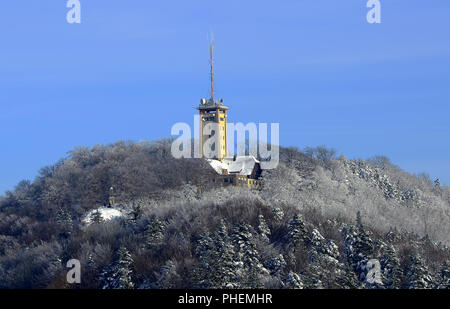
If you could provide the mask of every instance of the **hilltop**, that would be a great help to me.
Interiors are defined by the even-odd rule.
[[[251,190],[239,187],[223,187],[209,183],[207,175],[211,168],[204,159],[174,159],[170,153],[170,139],[153,142],[119,142],[109,145],[76,148],[54,165],[42,168],[34,181],[23,181],[0,199],[0,288],[73,287],[65,282],[65,261],[74,258],[79,259],[84,270],[81,287],[88,288],[215,288],[219,287],[324,288],[433,288],[450,286],[449,250],[450,236],[450,189],[424,175],[412,175],[379,156],[366,160],[349,160],[324,147],[302,150],[281,147],[280,163],[276,169],[262,171],[262,190]],[[115,188],[116,199],[121,214],[108,219],[99,217],[88,224],[82,223],[87,215],[105,207],[111,185]],[[380,264],[379,279],[368,283],[367,276],[371,269],[370,259],[376,259]]]

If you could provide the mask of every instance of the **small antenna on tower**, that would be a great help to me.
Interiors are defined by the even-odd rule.
[[[213,77],[214,79],[213,70],[213,59],[214,45],[214,41],[213,34],[211,31],[210,36],[210,73],[211,91],[211,98],[214,102],[214,82]]]

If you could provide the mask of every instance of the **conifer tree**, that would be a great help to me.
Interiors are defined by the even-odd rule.
[[[56,221],[59,227],[60,232],[60,236],[67,237],[71,236],[70,235],[73,231],[73,224],[72,217],[70,213],[67,209],[66,207],[61,207],[58,209]]]
[[[118,259],[112,264],[106,266],[104,270],[100,276],[100,280],[103,284],[103,289],[130,289],[134,288],[134,284],[131,277],[132,273],[131,268],[133,261],[129,252],[125,247],[121,247],[118,252]]]
[[[91,270],[95,270],[96,268],[96,264],[91,253],[89,253],[88,256],[88,261],[87,265]]]
[[[434,186],[437,188],[440,188],[441,186],[441,184],[439,178],[436,178],[434,182]]]
[[[226,225],[224,220],[222,219],[219,224],[218,228],[213,238],[213,242],[212,263],[213,264],[212,275],[213,286],[216,288],[234,288],[238,286],[237,280],[236,263],[234,259],[234,249],[229,236]]]
[[[442,289],[450,289],[450,264],[447,260],[445,261],[444,261],[441,267],[440,274],[440,281],[438,285],[437,284],[437,288]]]
[[[144,233],[147,246],[151,248],[160,244],[163,238],[164,225],[163,224],[156,216],[152,216],[148,225]]]
[[[320,289],[324,288],[324,285],[322,279],[324,276],[324,272],[325,270],[319,261],[309,261],[307,266],[306,268],[305,277],[305,282],[306,288],[311,289]]]
[[[264,215],[259,215],[258,218],[258,231],[260,234],[263,240],[264,240],[267,242],[269,242],[270,235],[271,233],[270,229],[265,220],[263,216]]]
[[[308,265],[308,275],[307,286],[310,288],[330,287],[333,285],[338,272],[339,263],[337,259],[339,256],[337,246],[331,241],[327,243],[325,239],[317,229],[313,229],[311,234],[310,241],[309,258],[310,262]]]
[[[381,267],[382,273],[382,278],[384,286],[389,289],[396,289],[400,288],[401,276],[400,262],[396,254],[395,248],[391,245],[387,245],[383,247],[383,254],[380,260]]]
[[[96,211],[95,210],[91,216],[91,222],[98,224],[104,221],[104,220],[99,210],[98,208]]]
[[[142,208],[140,204],[133,204],[132,209],[130,213],[130,220],[133,222],[135,222],[141,217],[142,213]]]
[[[240,288],[262,288],[264,276],[269,274],[268,270],[264,268],[259,259],[259,254],[254,243],[252,229],[248,224],[240,223],[235,227],[232,235],[234,244],[237,249],[236,256],[236,260],[241,262],[240,277]]]
[[[339,271],[339,273],[336,280],[336,284],[338,288],[343,289],[356,289],[360,287],[359,282],[357,275],[353,269],[353,267],[347,262],[345,262]]]
[[[300,214],[296,214],[293,218],[289,223],[289,228],[287,236],[290,245],[294,246],[294,247],[302,243],[304,244],[308,239],[306,228],[302,218]]]
[[[157,279],[155,283],[152,287],[160,289],[168,289],[175,288],[176,281],[179,280],[179,276],[177,272],[177,268],[175,262],[171,259],[170,259],[166,261],[166,262],[161,268],[159,272],[158,274],[157,272]]]
[[[196,254],[200,264],[193,274],[198,287],[203,288],[217,288],[221,289],[226,288],[235,288],[239,286],[238,278],[239,266],[241,266],[235,259],[234,247],[228,234],[227,228],[224,220],[221,220],[215,233],[211,237],[207,232],[201,235],[196,248]]]
[[[329,251],[327,244],[324,238],[317,229],[313,229],[311,234],[310,241],[310,257],[313,261],[318,258],[322,255],[326,255],[330,256],[336,253]]]
[[[371,238],[370,238],[363,225],[362,222],[360,211],[358,211],[357,214],[357,227],[358,239],[356,243],[355,242],[357,253],[361,254],[366,257],[371,257],[373,254],[374,247],[373,246],[373,242]]]
[[[410,254],[410,263],[406,272],[406,276],[408,280],[408,289],[425,289],[433,287],[433,282],[428,270],[420,256],[416,254]]]
[[[194,269],[193,274],[193,279],[195,283],[195,288],[213,288],[213,283],[211,277],[214,270],[213,259],[213,253],[214,245],[212,237],[210,236],[208,232],[204,232],[199,236],[195,250],[196,256],[200,264]]]
[[[272,211],[274,215],[275,221],[280,222],[283,220],[284,216],[285,215],[283,210],[281,208],[277,207],[274,207]]]
[[[290,289],[303,289],[304,287],[304,285],[300,277],[297,273],[291,272],[289,272],[286,279],[285,288]]]
[[[284,270],[287,264],[282,254],[273,257],[268,260],[266,264],[266,268],[269,270],[271,275],[277,277],[281,275],[281,274]]]
[[[355,271],[361,283],[365,281],[367,272],[368,270],[366,266],[367,262],[373,257],[373,251],[374,249],[373,242],[369,235],[366,231],[362,223],[361,216],[360,212],[358,210],[356,221],[356,226],[351,226],[348,228],[343,229],[345,236],[345,245],[347,253],[348,261]]]

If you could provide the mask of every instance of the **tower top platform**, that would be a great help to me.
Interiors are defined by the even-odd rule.
[[[201,99],[199,106],[196,108],[199,110],[213,110],[220,109],[227,110],[230,108],[224,105],[223,104],[223,100],[216,101],[211,98],[209,100],[203,99]]]

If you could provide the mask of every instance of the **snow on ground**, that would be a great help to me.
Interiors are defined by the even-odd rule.
[[[124,213],[122,209],[115,208],[99,207],[99,208],[89,211],[83,219],[82,222],[87,225],[91,223],[93,215],[97,210],[99,211],[104,221],[112,220],[113,219],[124,216]]]

